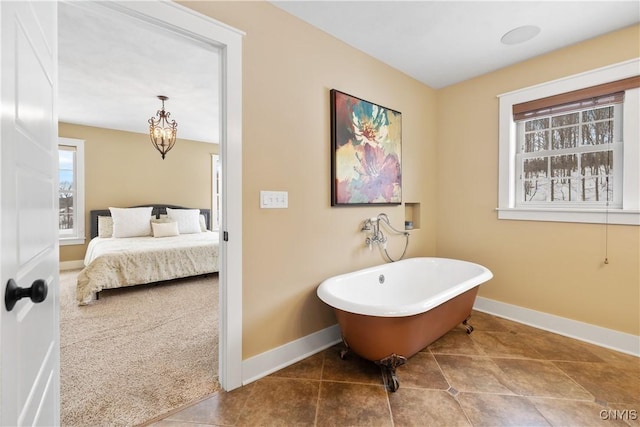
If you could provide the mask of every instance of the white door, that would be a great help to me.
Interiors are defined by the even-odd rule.
[[[0,312],[0,425],[5,426],[36,425],[60,425],[59,368],[59,332],[57,214],[57,118],[56,114],[57,56],[57,2],[1,1],[0,5],[1,30],[0,35],[1,52],[0,85],[1,117],[0,126],[0,288],[3,297]],[[49,292],[42,302],[36,303],[28,296],[17,301],[11,311],[6,308],[6,286],[11,279],[21,288],[30,288],[35,281],[44,280]],[[33,296],[34,301],[41,299],[42,294]]]

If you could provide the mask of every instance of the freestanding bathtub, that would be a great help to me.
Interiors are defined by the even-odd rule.
[[[395,368],[405,363],[407,359],[439,338],[460,323],[465,325],[469,334],[474,330],[468,323],[479,285],[494,277],[490,270],[478,264],[454,259],[422,257],[402,260],[332,277],[322,282],[317,289],[318,298],[334,308],[341,330],[343,341],[347,348],[365,359],[375,362],[381,366],[386,387],[391,391],[396,391],[399,386]]]

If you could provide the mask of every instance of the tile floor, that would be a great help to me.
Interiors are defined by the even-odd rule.
[[[475,311],[470,321],[476,330],[468,336],[461,327],[453,330],[408,360],[407,364],[397,369],[400,387],[394,394],[384,389],[379,367],[352,354],[345,360],[340,359],[338,345],[232,392],[221,392],[148,425],[155,427],[198,426],[460,426],[598,426],[640,426],[640,359]]]

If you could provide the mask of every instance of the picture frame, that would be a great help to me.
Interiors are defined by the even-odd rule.
[[[331,206],[397,205],[402,203],[402,177],[401,158],[402,136],[402,116],[400,112],[362,99],[335,89],[330,89],[331,118]]]

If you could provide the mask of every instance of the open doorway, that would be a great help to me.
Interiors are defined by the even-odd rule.
[[[220,382],[225,389],[230,390],[241,385],[240,365],[241,361],[241,227],[241,95],[241,75],[240,54],[241,34],[237,32],[175,4],[162,2],[154,3],[132,3],[88,4],[83,2],[81,6],[83,10],[90,10],[100,16],[118,16],[122,19],[134,20],[141,26],[155,26],[183,37],[190,37],[198,43],[214,47],[220,51],[220,77],[217,84],[221,94],[219,111],[220,125],[219,137],[222,165],[230,165],[234,167],[223,167],[221,210],[222,214],[221,229],[225,237],[221,242],[220,305],[220,328],[219,339],[220,345],[219,370]]]

